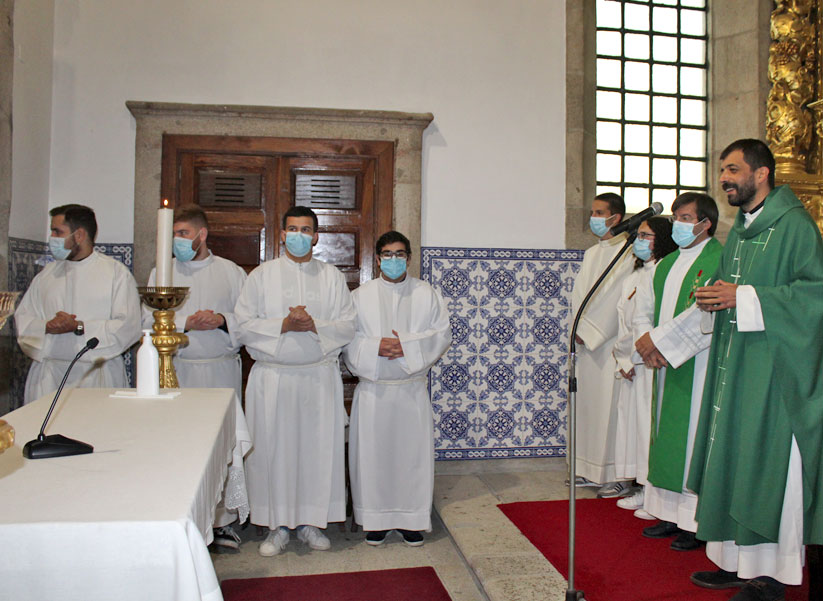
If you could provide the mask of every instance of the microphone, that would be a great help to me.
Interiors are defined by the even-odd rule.
[[[640,224],[649,218],[660,214],[663,210],[663,205],[659,202],[654,202],[651,206],[630,218],[623,221],[610,229],[611,234],[615,236],[623,232],[628,231],[632,232],[636,231]]]
[[[80,357],[88,351],[95,348],[99,342],[98,338],[94,337],[87,341],[86,345],[79,351],[69,365],[56,393],[36,439],[30,441],[25,444],[23,450],[23,456],[29,459],[49,458],[91,453],[93,452],[93,446],[86,443],[57,434],[45,436],[44,431],[61,392],[67,380],[71,370]]]

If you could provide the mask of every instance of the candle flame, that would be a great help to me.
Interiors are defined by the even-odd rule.
[[[168,207],[168,199],[163,199],[163,205],[164,207]]]

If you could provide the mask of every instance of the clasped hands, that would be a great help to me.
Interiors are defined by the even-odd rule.
[[[289,307],[289,314],[283,320],[281,329],[281,333],[292,332],[317,332],[313,318],[307,313],[305,305],[299,305],[294,307]]]
[[[387,357],[390,361],[404,356],[403,350],[399,339],[399,335],[394,329],[392,332],[396,338],[389,338],[387,337],[381,338],[380,344],[378,352],[378,356]]]
[[[222,326],[225,322],[224,316],[211,310],[200,310],[186,318],[185,330],[213,330]]]
[[[660,352],[652,340],[649,333],[645,332],[635,343],[635,348],[643,360],[645,366],[649,368],[660,368],[667,367],[668,364],[665,358]]]
[[[54,317],[46,323],[45,330],[47,334],[60,334],[74,332],[77,327],[76,315],[67,313],[63,311],[58,311]]]

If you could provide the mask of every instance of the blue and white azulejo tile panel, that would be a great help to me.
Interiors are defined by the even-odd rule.
[[[566,455],[567,362],[571,291],[584,251],[429,247],[422,249],[421,277],[440,290],[449,307],[453,338],[452,346],[430,372],[429,381],[435,419],[435,453],[438,460],[504,458]]]

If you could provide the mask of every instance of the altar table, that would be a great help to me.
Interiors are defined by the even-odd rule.
[[[22,445],[36,437],[52,398],[43,398],[3,416],[16,430],[15,445],[0,455],[0,599],[28,600],[211,601],[223,599],[207,547],[212,539],[212,522],[235,445],[237,420],[243,420],[233,389],[184,389],[173,399],[110,398],[113,389],[77,389],[63,391],[45,434],[60,434],[94,445],[93,454],[30,461],[22,456]]]

